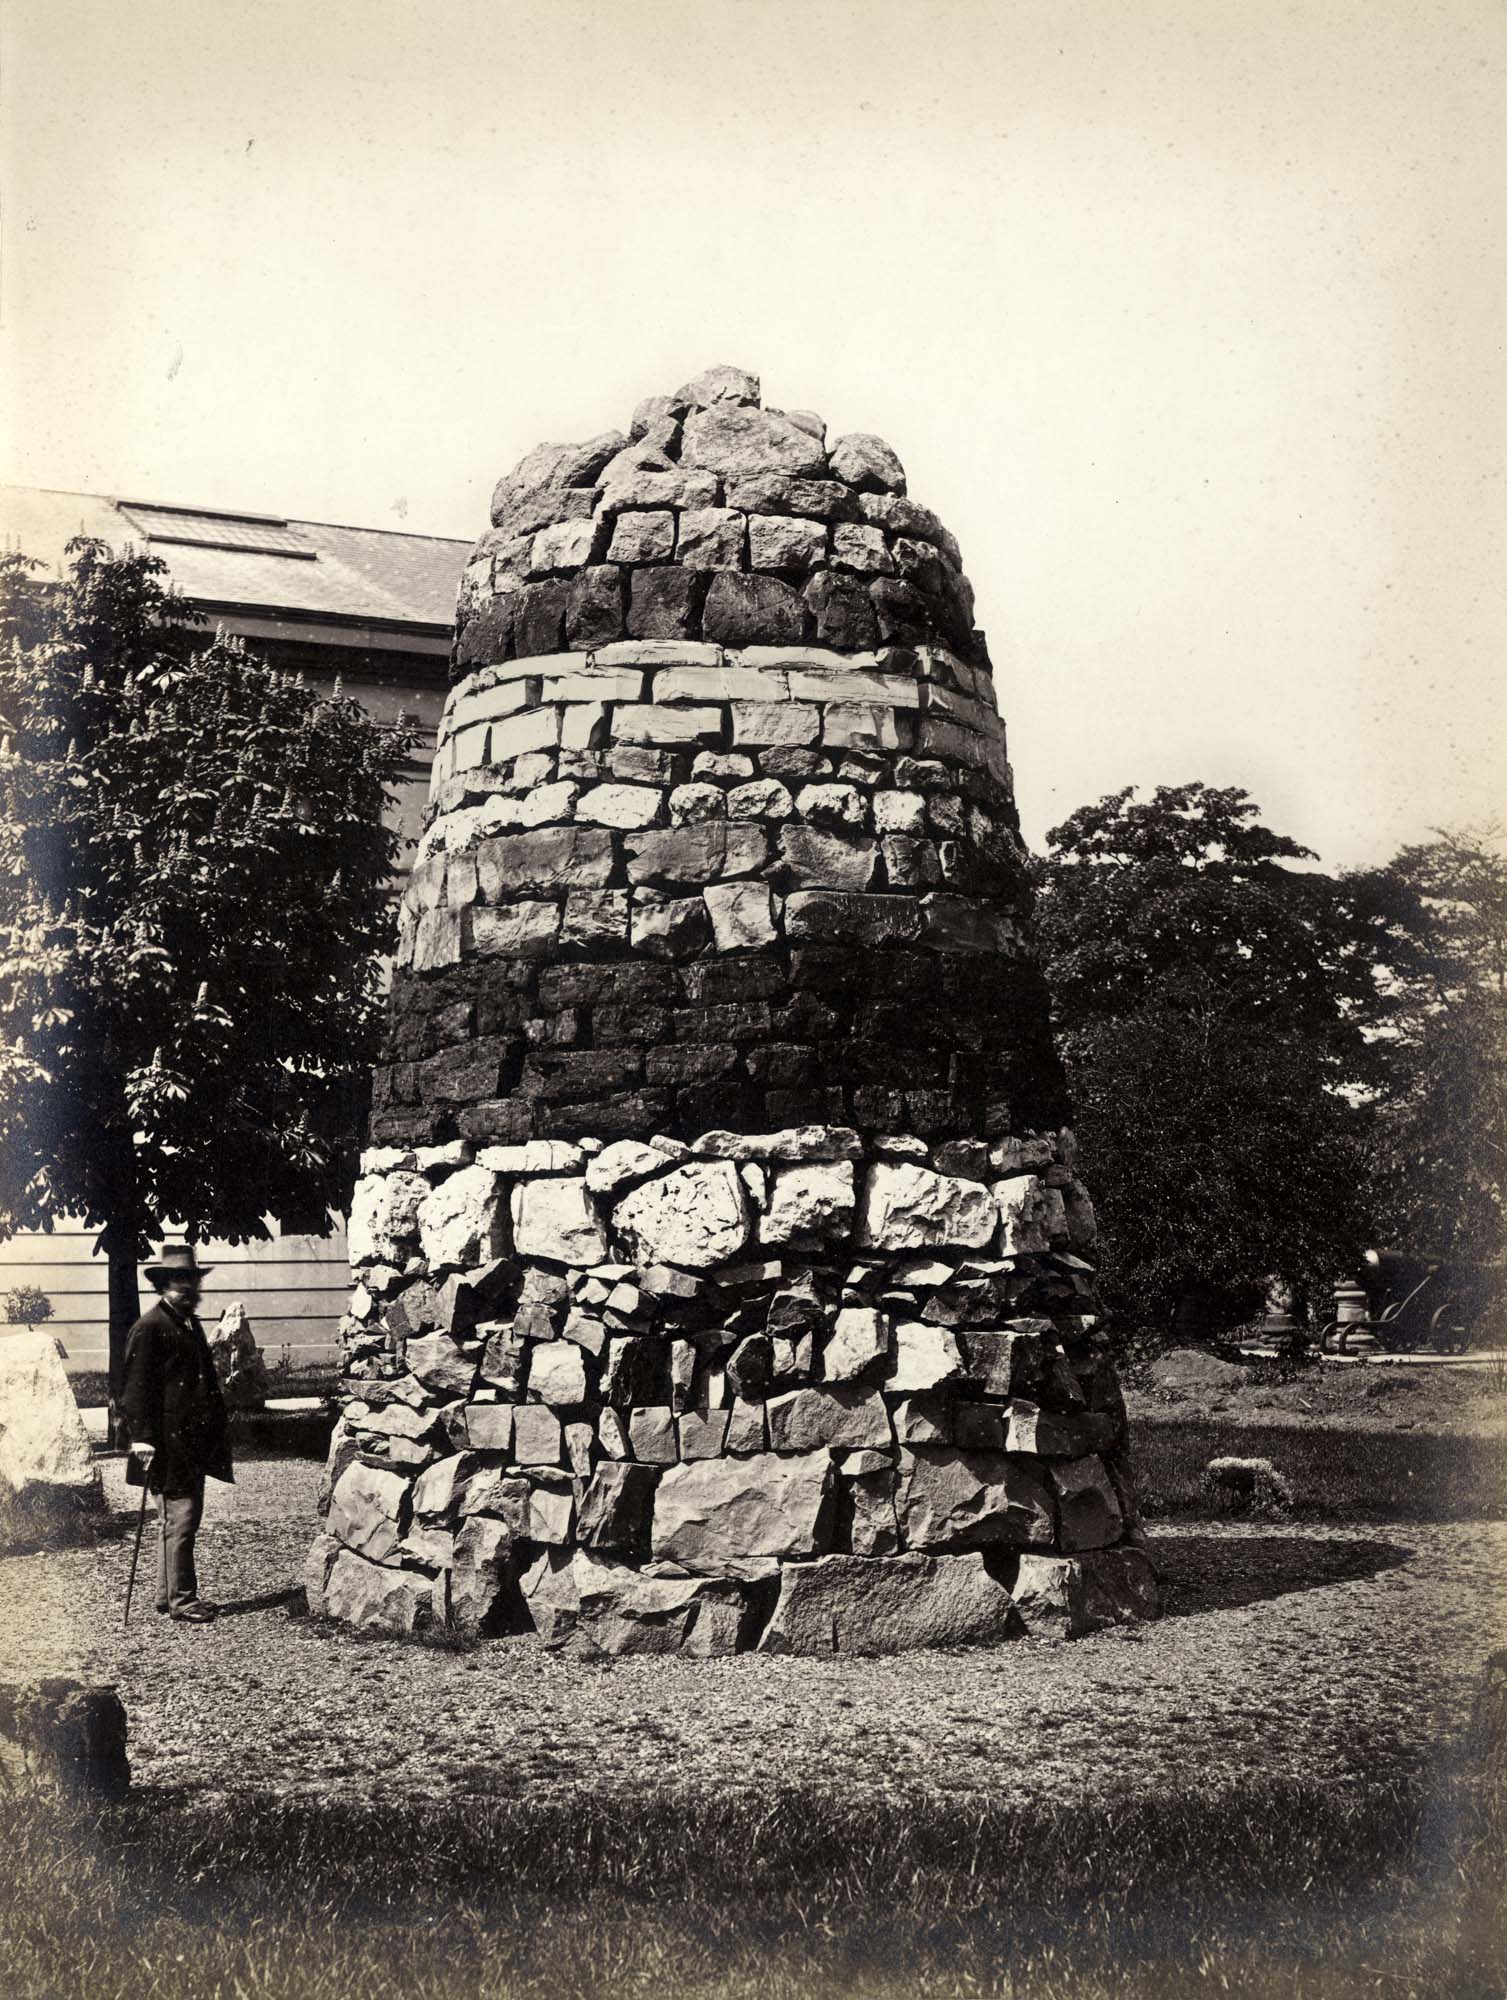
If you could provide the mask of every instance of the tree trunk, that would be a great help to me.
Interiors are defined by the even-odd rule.
[[[108,1259],[108,1316],[109,1444],[116,1444],[116,1410],[121,1384],[123,1362],[127,1336],[141,1310],[138,1272],[139,1240],[136,1228],[130,1224],[112,1220],[101,1233],[100,1243]]]

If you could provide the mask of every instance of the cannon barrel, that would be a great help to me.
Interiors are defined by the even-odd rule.
[[[1407,1252],[1391,1249],[1373,1248],[1365,1251],[1361,1260],[1360,1274],[1363,1278],[1374,1279],[1378,1277],[1390,1278],[1408,1272],[1424,1273],[1434,1271],[1457,1273],[1501,1273],[1504,1267],[1500,1260],[1474,1260],[1428,1252]]]

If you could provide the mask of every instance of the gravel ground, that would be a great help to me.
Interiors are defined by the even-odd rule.
[[[1028,1800],[1093,1798],[1126,1787],[1263,1775],[1355,1780],[1427,1764],[1462,1726],[1484,1655],[1507,1641],[1507,1523],[1334,1528],[1290,1525],[1160,1526],[1153,1546],[1169,1582],[1169,1615],[1156,1625],[1112,1631],[1078,1642],[835,1662],[749,1656],[709,1663],[647,1659],[588,1665],[552,1656],[524,1637],[458,1650],[358,1637],[288,1615],[311,1525],[318,1466],[286,1459],[245,1463],[234,1490],[212,1485],[201,1542],[201,1582],[227,1613],[209,1629],[174,1625],[153,1612],[147,1538],[130,1630],[120,1630],[131,1538],[118,1464],[107,1468],[118,1533],[95,1546],[4,1560],[0,1679],[63,1671],[116,1682],[127,1707],[136,1782],[180,1792],[515,1795],[610,1783],[623,1791],[839,1783],[877,1798],[924,1790]]]

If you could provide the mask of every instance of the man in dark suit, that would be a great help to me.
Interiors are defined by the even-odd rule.
[[[127,1483],[146,1486],[158,1495],[161,1526],[157,1572],[157,1610],[183,1622],[207,1624],[217,1615],[217,1607],[199,1597],[194,1555],[195,1537],[202,1517],[205,1477],[232,1481],[226,1411],[208,1342],[195,1310],[208,1266],[197,1265],[191,1245],[165,1245],[161,1262],[143,1267],[160,1294],[159,1302],[134,1323],[127,1340],[119,1405],[130,1442]]]

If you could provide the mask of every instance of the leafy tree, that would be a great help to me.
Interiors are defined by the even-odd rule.
[[[1364,922],[1341,884],[1304,864],[1312,853],[1264,825],[1245,791],[1192,784],[1160,788],[1145,802],[1127,788],[1077,812],[1048,835],[1049,858],[1039,868],[1037,939],[1047,965],[1087,1172],[1100,1210],[1103,1286],[1110,1305],[1140,1321],[1163,1325],[1190,1308],[1231,1314],[1253,1302],[1268,1275],[1310,1285],[1351,1260],[1364,1234],[1362,1113],[1354,1098],[1377,1064],[1365,1031],[1377,1006]]]
[[[350,1192],[360,1105],[381,1009],[379,953],[391,947],[394,840],[381,821],[408,740],[339,694],[327,698],[220,638],[206,645],[187,609],[164,586],[160,559],[79,539],[62,580],[44,585],[24,556],[0,558],[0,1232],[49,1227],[65,1214],[97,1227],[109,1262],[112,1379],[124,1332],[138,1311],[136,1265],[167,1224],[237,1242],[268,1234],[266,1218],[321,1233]]]
[[[1500,1259],[1507,1248],[1507,862],[1499,829],[1442,833],[1431,842],[1403,849],[1386,868],[1354,879],[1355,894],[1368,906],[1387,1015],[1376,1047],[1381,1063],[1372,1186],[1379,1230],[1400,1248],[1485,1262]]]

